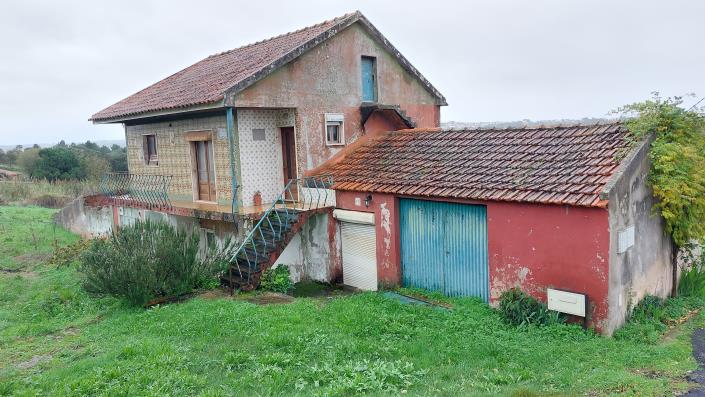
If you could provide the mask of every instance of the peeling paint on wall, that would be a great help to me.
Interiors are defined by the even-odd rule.
[[[364,133],[360,110],[362,96],[360,63],[362,55],[377,57],[378,103],[399,105],[420,127],[436,127],[440,125],[440,108],[436,103],[436,98],[431,94],[397,62],[396,58],[374,40],[360,25],[356,23],[278,70],[237,95],[232,101],[237,108],[296,108],[296,129],[298,173],[317,167],[338,152],[343,146],[329,146],[324,142],[323,113],[344,113],[344,137],[346,143],[351,143]]]
[[[380,213],[381,217],[380,222],[380,226],[384,232],[383,236],[384,246],[384,256],[388,257],[390,253],[392,236],[391,235],[390,216],[390,212],[387,207],[387,203],[382,203],[380,206]]]

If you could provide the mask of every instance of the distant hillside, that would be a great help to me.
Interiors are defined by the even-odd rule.
[[[101,146],[105,146],[110,147],[115,144],[121,147],[125,147],[125,140],[98,140],[96,141],[91,141]],[[0,145],[0,149],[5,151],[13,149],[18,145]],[[54,143],[39,143],[38,145],[43,148],[45,147],[49,147],[53,146],[59,142]],[[35,143],[22,144],[22,148],[27,148],[32,147]],[[85,143],[85,141],[81,142],[75,142],[76,144]],[[67,144],[71,144],[71,142],[67,142]]]
[[[449,129],[478,128],[486,129],[493,128],[514,128],[537,127],[543,126],[548,127],[564,125],[590,125],[616,121],[616,119],[598,118],[584,118],[580,119],[541,120],[536,121],[525,119],[527,120],[511,121],[479,122],[469,122],[451,121],[441,123],[441,127]]]

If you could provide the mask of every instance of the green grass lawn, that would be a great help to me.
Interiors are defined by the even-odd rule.
[[[62,246],[77,239],[64,230],[55,230],[50,220],[53,211],[39,208],[0,207],[0,268],[14,271],[0,271],[0,395],[134,395],[173,396],[336,395],[463,395],[667,395],[689,388],[682,376],[695,367],[688,341],[693,327],[705,325],[704,314],[669,332],[655,345],[596,336],[572,325],[517,329],[504,324],[496,312],[475,299],[449,299],[453,311],[401,304],[374,292],[333,298],[297,298],[290,304],[256,305],[237,299],[203,297],[147,310],[130,308],[114,298],[95,298],[82,292],[78,275],[73,266],[58,268],[45,263],[55,241]]]

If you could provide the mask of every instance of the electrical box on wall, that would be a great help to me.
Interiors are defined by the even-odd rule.
[[[587,301],[586,296],[587,295],[560,290],[548,288],[547,291],[548,309],[585,318],[586,314],[586,305]]]

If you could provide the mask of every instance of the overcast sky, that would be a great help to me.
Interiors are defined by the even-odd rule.
[[[209,55],[326,20],[358,8],[447,98],[449,106],[442,109],[442,121],[497,121],[603,117],[614,107],[646,98],[655,90],[667,96],[692,92],[705,96],[705,0],[570,1],[566,0],[404,1],[355,0],[279,1],[157,0],[145,1],[5,1],[0,2],[0,145],[92,140],[123,139],[121,126],[92,125],[86,119],[101,109]]]

